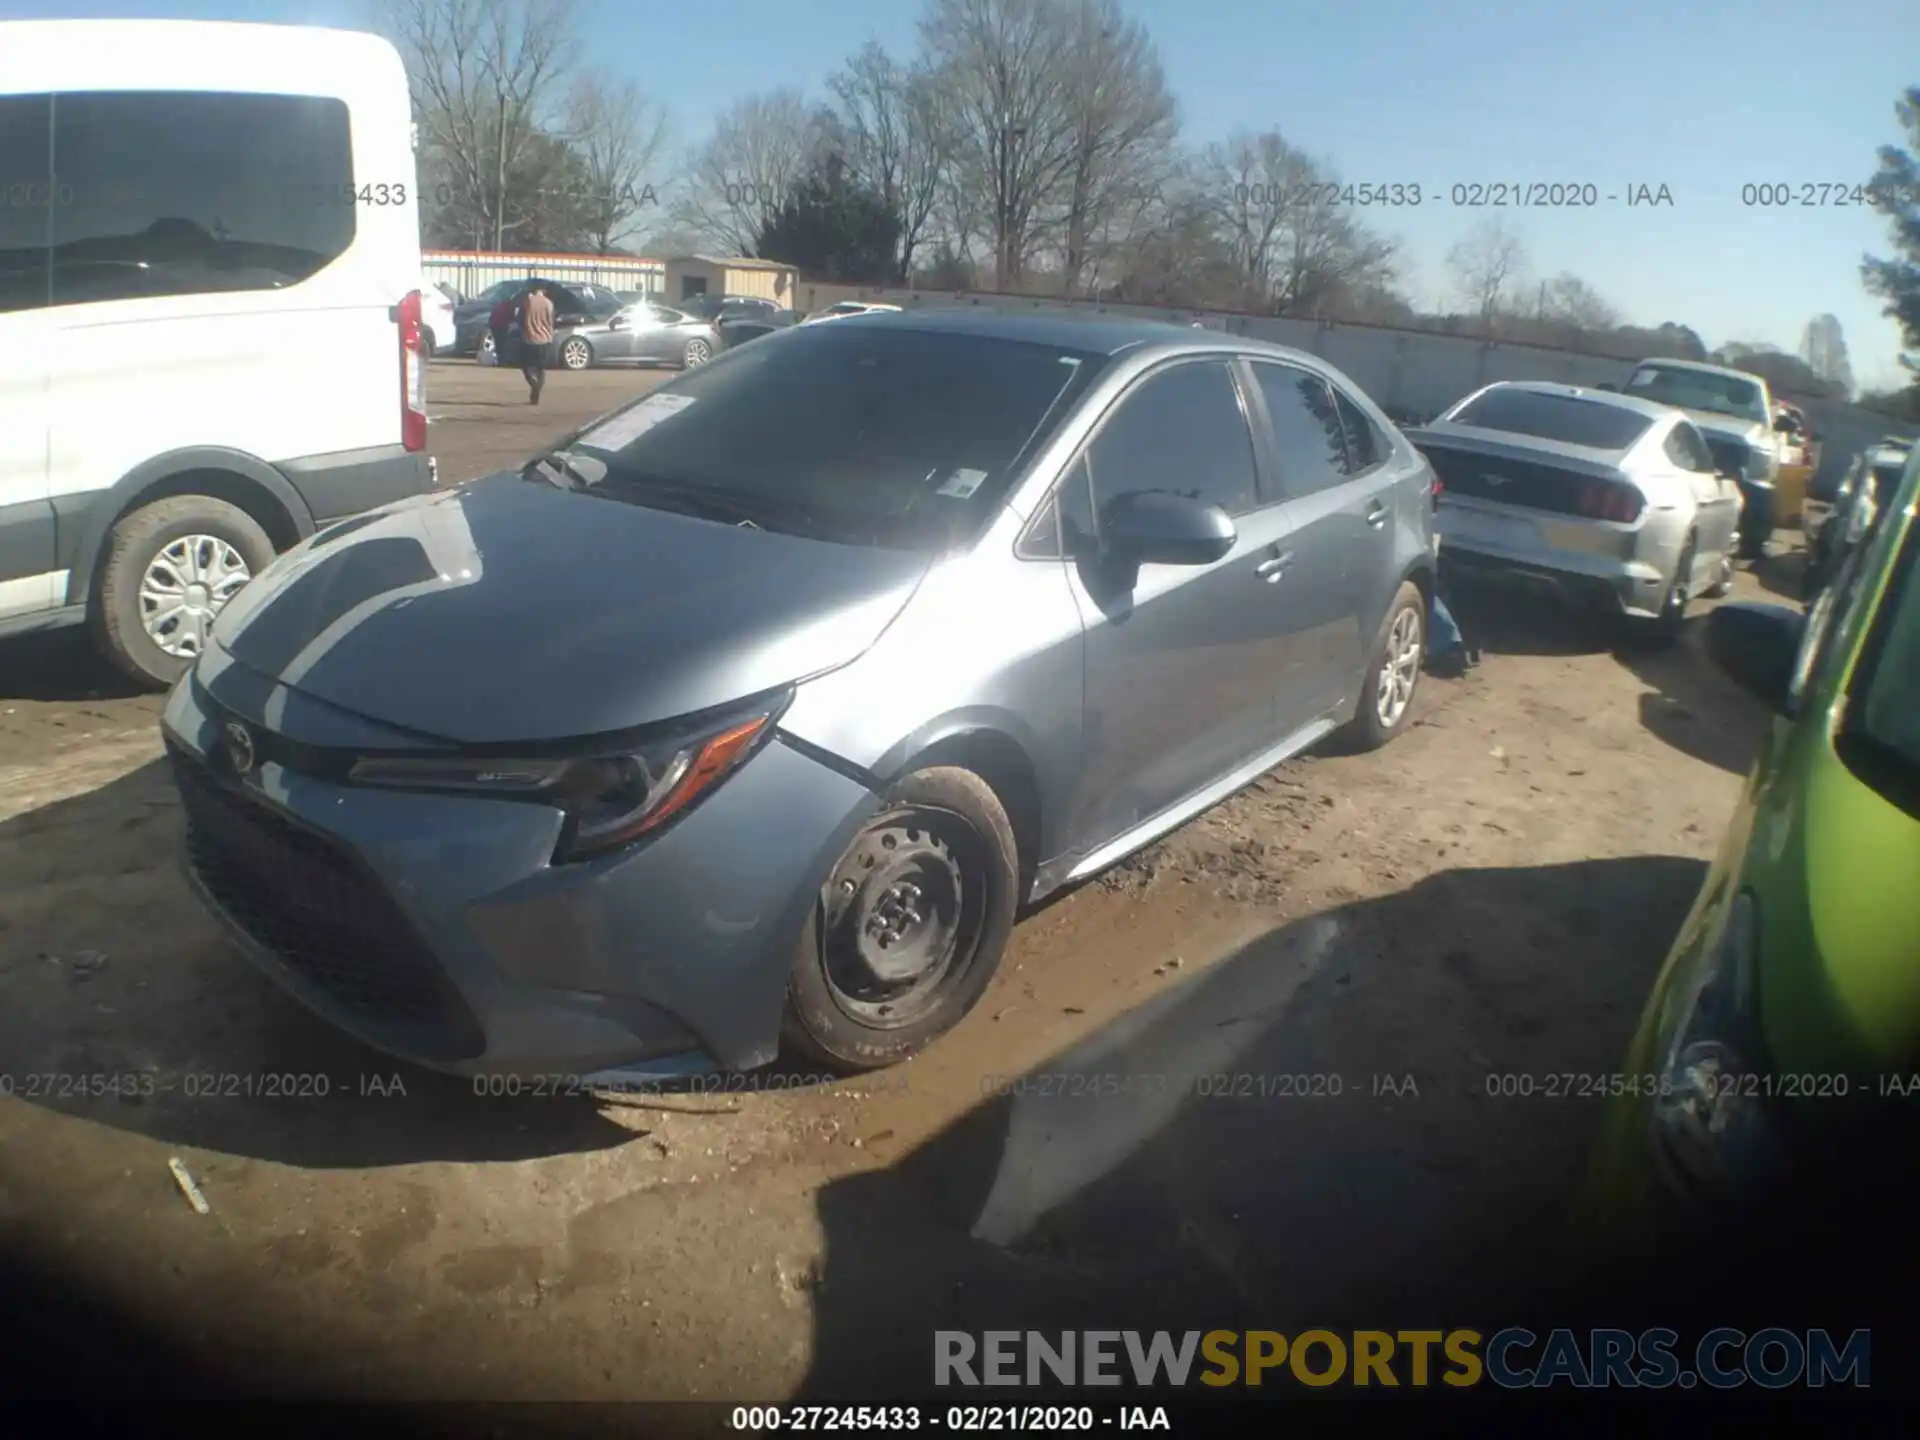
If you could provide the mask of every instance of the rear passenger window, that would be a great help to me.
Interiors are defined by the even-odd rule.
[[[1329,386],[1318,375],[1289,366],[1259,362],[1253,367],[1271,419],[1282,485],[1288,497],[1297,498],[1344,483],[1347,477],[1347,451],[1343,425]]]
[[[1705,442],[1690,424],[1678,424],[1670,433],[1664,446],[1666,457],[1683,470],[1712,474],[1715,469],[1712,455]]]
[[[1150,376],[1124,396],[1087,451],[1095,505],[1103,506],[1121,493],[1156,491],[1187,494],[1220,506],[1229,516],[1244,513],[1258,506],[1257,475],[1251,438],[1228,367],[1218,361],[1183,363]]]
[[[46,307],[48,302],[49,228],[51,197],[49,147],[50,96],[0,96],[0,313]]]
[[[1358,404],[1335,385],[1332,389],[1335,405],[1346,441],[1347,462],[1346,473],[1355,476],[1367,472],[1386,459],[1390,448],[1385,437]]]
[[[52,210],[52,304],[61,305],[127,298],[277,289],[304,281],[344,253],[353,242],[359,198],[355,191],[348,107],[340,99],[281,95],[137,92],[60,94],[54,99],[52,148],[57,200]],[[369,185],[370,202],[413,203],[391,183]]]

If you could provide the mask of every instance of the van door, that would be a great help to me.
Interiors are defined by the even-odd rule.
[[[0,620],[37,613],[64,604],[64,575],[58,573],[54,515],[48,494],[49,379],[48,362],[49,219],[51,198],[48,154],[49,96],[0,96]]]

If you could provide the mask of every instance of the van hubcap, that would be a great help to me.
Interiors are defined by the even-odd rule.
[[[138,592],[143,629],[162,652],[177,658],[193,658],[202,653],[215,616],[251,578],[249,566],[232,544],[211,535],[192,535],[170,542],[149,562]]]

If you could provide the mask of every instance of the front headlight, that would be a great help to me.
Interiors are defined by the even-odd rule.
[[[366,757],[355,763],[350,773],[352,782],[391,789],[470,794],[545,804],[561,810],[568,818],[554,858],[559,863],[600,855],[654,834],[695,805],[749,758],[773,732],[782,705],[776,704],[645,742],[582,754],[534,758],[411,756]]]
[[[1654,1163],[1672,1196],[1684,1203],[1704,1203],[1734,1195],[1777,1173],[1783,1154],[1768,1108],[1767,1062],[1760,1033],[1754,993],[1758,942],[1754,901],[1744,891],[1731,902],[1717,943],[1701,948],[1688,973],[1676,978],[1671,992],[1673,1010],[1649,1126]]]

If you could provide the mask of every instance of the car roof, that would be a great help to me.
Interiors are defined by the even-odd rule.
[[[1019,314],[974,307],[930,307],[850,314],[837,326],[902,328],[1025,342],[1108,356],[1144,348],[1159,353],[1223,353],[1269,358],[1324,370],[1324,363],[1303,352],[1261,340],[1156,321],[1109,315],[1083,319],[1065,312]]]
[[[1725,378],[1744,380],[1756,384],[1765,384],[1763,377],[1733,367],[1660,357],[1645,359],[1635,363],[1635,370],[1647,366],[1683,370]]]
[[[1681,413],[1674,407],[1658,402],[1593,387],[1537,381],[1499,381],[1485,387],[1475,395],[1494,390],[1518,391],[1584,400],[1632,412],[1654,420]]]

